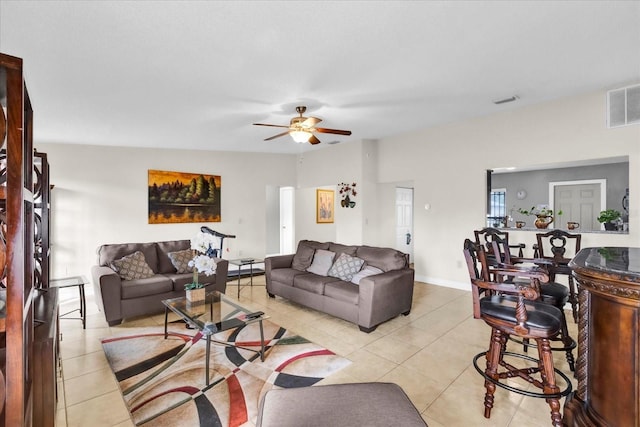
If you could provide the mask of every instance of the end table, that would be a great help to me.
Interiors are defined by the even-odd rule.
[[[238,278],[237,287],[238,285],[237,297],[239,300],[240,296],[240,291],[242,287],[241,283],[242,269],[243,266],[249,266],[250,270],[249,276],[250,278],[250,283],[243,286],[251,286],[253,288],[254,264],[264,263],[264,259],[248,258],[243,258],[241,259],[233,259],[229,260],[230,264],[238,266]]]
[[[84,285],[90,282],[83,276],[72,276],[64,278],[50,280],[50,287],[61,288],[74,287],[78,287],[80,299],[80,307],[59,315],[60,318],[79,310],[80,317],[65,317],[68,319],[77,319],[82,321],[83,329],[86,329],[86,303]]]

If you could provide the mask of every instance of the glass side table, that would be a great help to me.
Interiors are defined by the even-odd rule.
[[[59,288],[78,287],[80,302],[80,307],[59,315],[60,318],[73,319],[77,319],[82,321],[83,329],[86,329],[86,302],[84,285],[90,282],[83,276],[74,276],[63,278],[50,280],[49,286],[53,288]],[[79,310],[79,317],[64,317]]]
[[[242,287],[241,283],[242,271],[242,267],[249,266],[249,274],[250,282],[243,286],[253,286],[254,265],[264,263],[264,259],[254,258],[244,258],[240,259],[232,259],[227,261],[233,265],[238,266],[238,280],[237,284],[238,288],[237,295],[238,300],[240,296],[240,291]]]

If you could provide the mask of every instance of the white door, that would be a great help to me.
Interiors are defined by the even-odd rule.
[[[295,252],[294,245],[294,191],[293,187],[280,187],[280,254],[291,254]]]
[[[587,183],[583,184],[554,185],[554,212],[562,211],[562,215],[555,217],[554,228],[559,228],[566,229],[568,221],[577,222],[581,225],[574,232],[600,230],[601,226],[597,219],[600,211],[604,209],[602,203],[603,195],[600,183]]]
[[[410,257],[410,262],[413,262],[413,189],[397,187],[396,190],[396,249],[408,254]]]

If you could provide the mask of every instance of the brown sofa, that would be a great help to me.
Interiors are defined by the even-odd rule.
[[[314,309],[321,311],[357,324],[362,331],[371,332],[381,323],[402,314],[408,315],[411,311],[414,281],[414,270],[410,268],[408,255],[394,249],[365,246],[348,246],[330,242],[322,243],[303,239],[299,244],[296,254],[268,257],[265,261],[266,288],[270,297],[279,296]],[[382,272],[361,279],[358,284],[328,275],[320,275],[307,271],[311,266],[318,250],[328,251],[335,254],[336,261],[342,253],[364,260],[363,268],[368,267],[378,268]]]
[[[164,311],[164,305],[160,302],[165,299],[185,296],[184,285],[193,281],[192,273],[184,273],[178,274],[168,255],[170,253],[190,248],[190,240],[171,241],[140,243],[106,244],[98,248],[98,265],[92,267],[92,281],[97,303],[109,325],[113,326],[121,323],[123,319],[143,315],[158,313]],[[141,279],[131,280],[123,280],[119,274],[111,268],[112,262],[137,251],[142,252],[147,263],[153,272],[153,276]],[[207,289],[225,292],[228,269],[228,260],[216,259],[217,265],[216,274],[209,276],[200,273],[198,280],[206,285]]]

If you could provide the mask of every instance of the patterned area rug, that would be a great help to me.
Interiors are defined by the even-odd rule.
[[[347,366],[350,361],[299,336],[293,334],[266,319],[264,325],[265,340],[268,347],[264,363],[257,353],[229,346],[211,343],[210,386],[205,386],[205,341],[198,332],[186,329],[182,323],[171,324],[169,337],[165,340],[162,327],[150,328],[134,335],[111,337],[102,340],[103,349],[114,373],[135,424],[141,426],[227,426],[232,427],[250,425],[256,421],[259,401],[268,389],[309,386]],[[258,322],[244,327],[216,334],[213,339],[259,349],[259,335]]]

